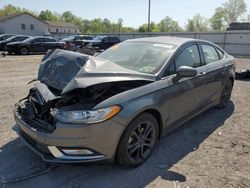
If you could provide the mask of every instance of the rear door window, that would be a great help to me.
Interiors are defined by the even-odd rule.
[[[102,39],[102,42],[109,42],[109,38],[107,37],[106,37]]]
[[[21,41],[25,40],[26,39],[28,38],[26,37],[21,37]]]
[[[206,64],[208,64],[216,62],[220,60],[220,58],[216,50],[213,46],[205,44],[202,44],[201,47],[202,47],[202,51],[204,55],[204,59]]]
[[[75,36],[74,40],[81,40],[81,36]]]
[[[94,39],[90,36],[82,36],[81,39],[84,40],[91,40]]]
[[[44,41],[47,42],[55,42],[57,40],[49,38],[44,38]]]
[[[45,42],[44,41],[44,39],[42,38],[37,38],[32,41],[35,43]]]
[[[22,41],[22,37],[18,37],[17,40],[18,41]]]

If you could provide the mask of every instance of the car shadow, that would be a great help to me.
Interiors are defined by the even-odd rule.
[[[226,109],[220,110],[212,108],[188,122],[171,134],[161,139],[147,162],[137,168],[132,169],[116,165],[106,164],[57,165],[49,164],[44,162],[26,146],[22,143],[20,139],[16,139],[8,143],[1,148],[0,149],[0,185],[4,185],[4,187],[34,187],[35,184],[38,187],[121,187],[143,187],[150,184],[155,178],[160,178],[169,182],[175,181],[184,182],[186,181],[186,177],[179,172],[173,171],[169,169],[179,161],[192,152],[198,149],[200,144],[218,128],[218,127],[223,126],[225,120],[229,118],[234,112],[234,105],[231,101],[229,105]]]

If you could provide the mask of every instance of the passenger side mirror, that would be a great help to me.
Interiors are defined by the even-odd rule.
[[[183,77],[181,78],[186,77],[193,77],[197,75],[197,70],[195,68],[187,66],[182,66],[178,68],[177,71],[177,76],[179,77]]]

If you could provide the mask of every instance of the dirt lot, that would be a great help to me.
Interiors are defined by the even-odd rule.
[[[28,89],[31,85],[26,84],[35,77],[42,56],[37,55],[17,57],[19,56],[0,57],[0,158],[0,187],[72,187],[76,188],[81,187],[165,187],[240,187],[245,188],[250,186],[250,81],[236,81],[231,102],[227,109],[223,110],[212,109],[206,112],[187,123],[174,133],[162,139],[150,158],[145,164],[135,169],[128,169],[115,165],[106,164],[100,165],[95,164],[89,165],[63,165],[57,166],[44,163],[41,159],[22,143],[12,128],[15,123],[13,117],[13,109],[14,105],[18,100],[27,95]],[[250,67],[250,60],[237,60],[238,66],[242,68]]]

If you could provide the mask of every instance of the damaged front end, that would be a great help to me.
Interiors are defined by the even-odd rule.
[[[18,110],[24,117],[31,127],[37,131],[49,133],[53,132],[56,128],[56,125],[59,120],[62,123],[96,123],[107,120],[117,114],[122,108],[119,104],[111,104],[105,108],[99,109],[93,109],[96,105],[117,94],[145,85],[154,81],[154,76],[148,75],[130,70],[124,68],[114,63],[99,58],[87,56],[81,54],[59,50],[55,50],[46,55],[41,64],[39,69],[38,80],[34,83],[35,87],[31,89],[27,98],[26,98],[18,104]]]
[[[80,162],[86,162],[110,159],[114,157],[118,141],[125,128],[123,124],[111,119],[122,110],[122,106],[116,102],[112,102],[100,108],[96,108],[99,104],[120,93],[145,85],[154,81],[154,77],[131,71],[121,67],[109,61],[72,52],[61,50],[55,50],[46,54],[39,68],[38,79],[34,82],[34,86],[30,91],[27,97],[19,102],[15,107],[14,115],[17,126],[14,127],[19,135],[31,149],[41,156],[45,161],[54,162],[67,162],[71,163]],[[94,138],[98,138],[101,144],[96,143]]]
[[[31,126],[31,127],[37,131],[49,133],[53,132],[56,127],[57,120],[63,123],[97,123],[108,119],[112,117],[110,113],[114,115],[121,110],[121,106],[115,104],[109,107],[101,109],[93,110],[93,106],[94,107],[101,102],[119,93],[141,86],[148,82],[142,81],[127,81],[121,82],[107,83],[91,86],[87,88],[77,89],[63,95],[59,95],[60,92],[38,81],[39,82],[34,83],[35,87],[31,89],[27,98],[26,98],[18,104],[18,110],[25,118]]]

